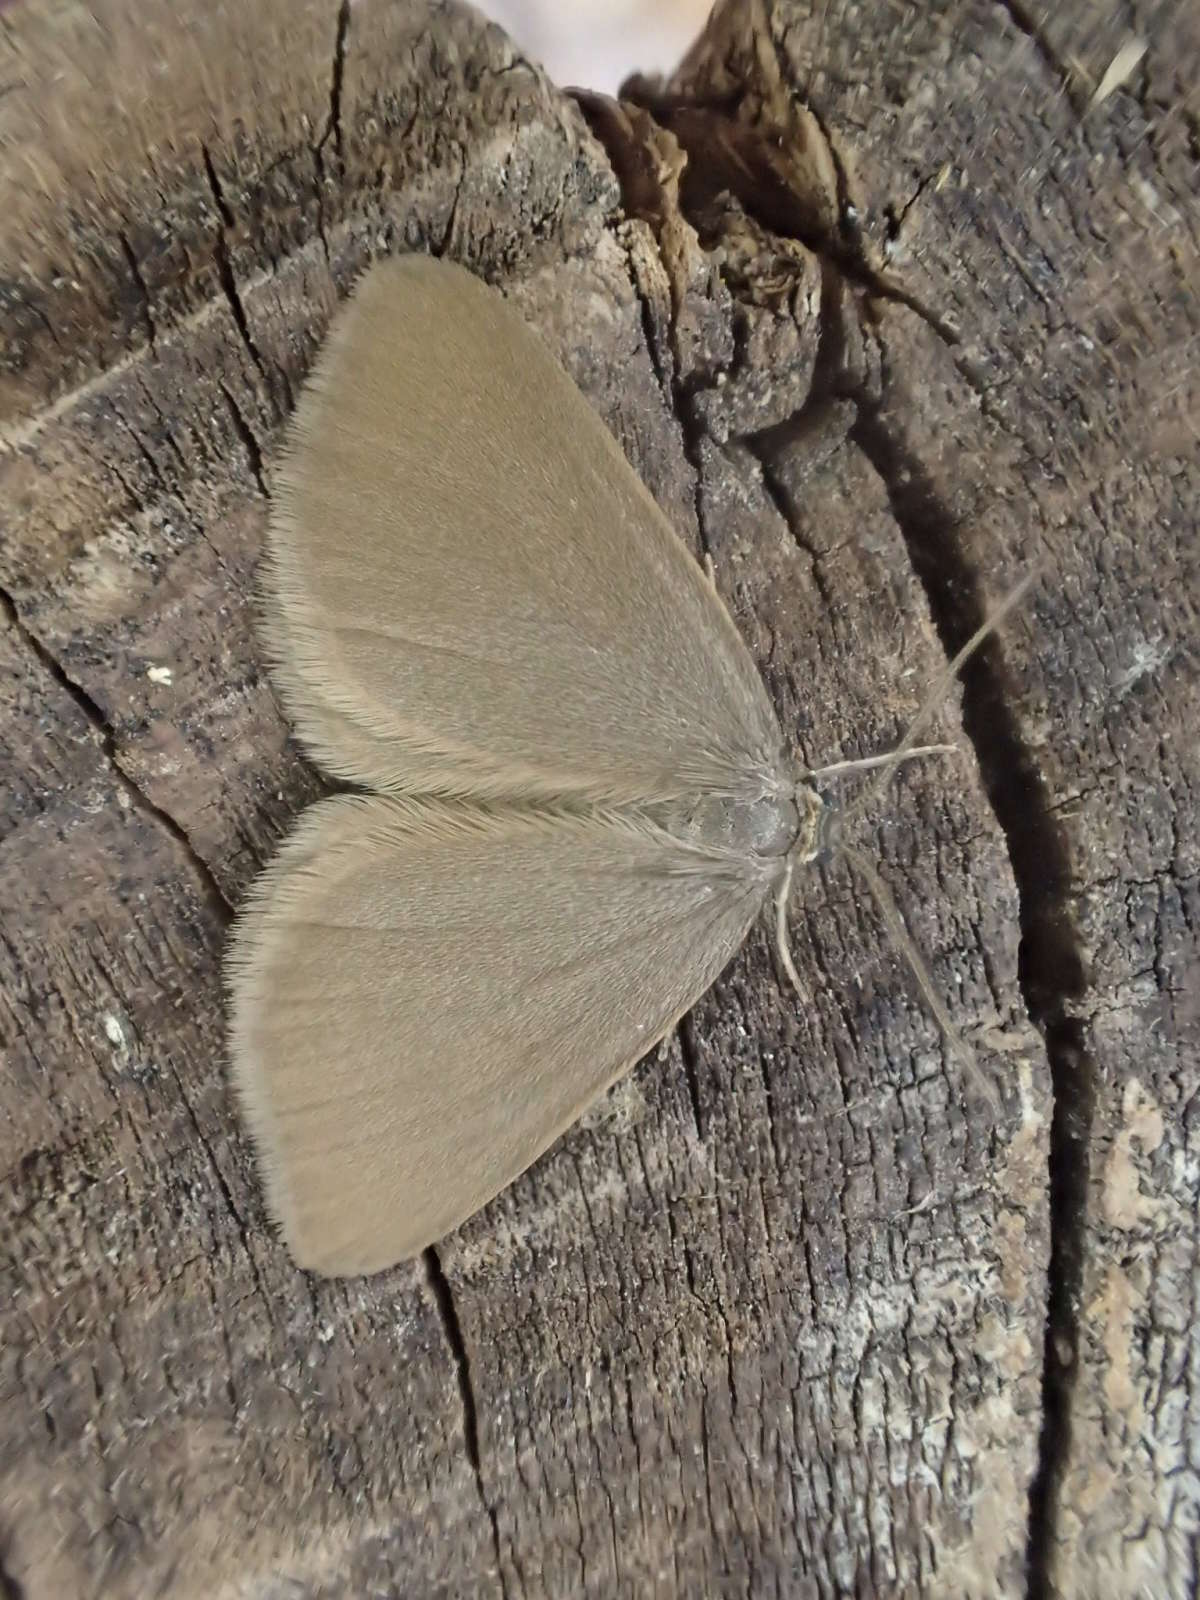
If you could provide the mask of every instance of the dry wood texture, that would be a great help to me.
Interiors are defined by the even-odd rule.
[[[724,4],[671,84],[634,82],[624,103],[563,96],[476,15],[446,4],[24,0],[0,10],[0,1033],[0,1317],[0,1593],[25,1599],[172,1596],[1124,1596],[1196,1592],[1200,1506],[1197,1414],[1198,748],[1197,14],[1193,5],[1059,6],[1045,25],[1018,4]],[[450,253],[508,289],[544,329],[685,537],[708,553],[787,726],[812,762],[886,748],[985,606],[1034,560],[1046,580],[944,710],[967,754],[911,770],[865,829],[955,1012],[1006,1091],[1000,1120],[972,1101],[860,890],[839,871],[812,877],[795,934],[811,997],[797,1003],[762,931],[666,1046],[505,1195],[418,1264],[368,1281],[317,1283],[294,1270],[270,1230],[224,1072],[219,958],[232,906],[320,780],[290,742],[255,643],[253,581],[283,425],[337,299],[371,257],[410,247]],[[1104,76],[1131,32],[1147,46],[1118,87]]]

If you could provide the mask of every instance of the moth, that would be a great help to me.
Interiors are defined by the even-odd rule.
[[[375,264],[337,316],[297,408],[270,521],[265,578],[265,644],[288,715],[318,765],[355,789],[313,805],[250,893],[227,954],[232,1079],[258,1150],[269,1207],[298,1265],[326,1274],[374,1273],[435,1242],[503,1189],[666,1034],[721,973],[773,896],[787,969],[784,911],[793,873],[835,841],[834,813],[791,753],[761,679],[726,607],[592,408],[516,309],[462,267],[416,254]],[[919,752],[913,730],[888,765]]]

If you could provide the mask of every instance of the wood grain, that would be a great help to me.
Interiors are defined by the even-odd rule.
[[[1045,26],[1018,6],[855,7],[726,2],[672,81],[634,81],[622,102],[563,96],[473,12],[442,4],[27,0],[0,16],[0,1186],[0,1593],[57,1596],[1121,1596],[1195,1588],[1197,924],[1197,197],[1192,109],[1200,40],[1187,7],[1064,5]],[[973,1099],[857,884],[837,870],[813,875],[793,930],[809,998],[796,1002],[762,929],[674,1037],[510,1190],[418,1264],[371,1280],[319,1283],[294,1270],[270,1230],[225,1075],[219,957],[231,909],[292,819],[325,785],[290,741],[256,643],[254,576],[283,425],[335,304],[367,260],[407,248],[448,252],[510,291],[538,322],[731,604],[787,727],[813,763],[887,748],[985,608],[1034,560],[1045,579],[940,715],[963,756],[911,768],[859,833],[879,858],[948,1003],[1005,1091],[1000,1120]],[[1130,26],[1149,48],[1122,88],[1089,103]]]

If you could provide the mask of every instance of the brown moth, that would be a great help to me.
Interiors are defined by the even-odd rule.
[[[597,415],[518,312],[462,268],[420,255],[377,264],[338,315],[296,413],[269,534],[266,637],[276,680],[303,743],[326,771],[364,790],[313,805],[251,893],[227,954],[234,1083],[261,1157],[269,1205],[298,1264],[328,1274],[375,1272],[433,1243],[505,1187],[666,1033],[720,974],[773,894],[782,914],[793,871],[828,843],[830,812],[792,757],[758,672],[727,610]]]

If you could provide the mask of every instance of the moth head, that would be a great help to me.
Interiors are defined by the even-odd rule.
[[[788,860],[795,865],[807,865],[827,857],[836,846],[840,836],[837,808],[804,777],[797,782],[793,794],[798,820],[796,837],[788,852]]]

